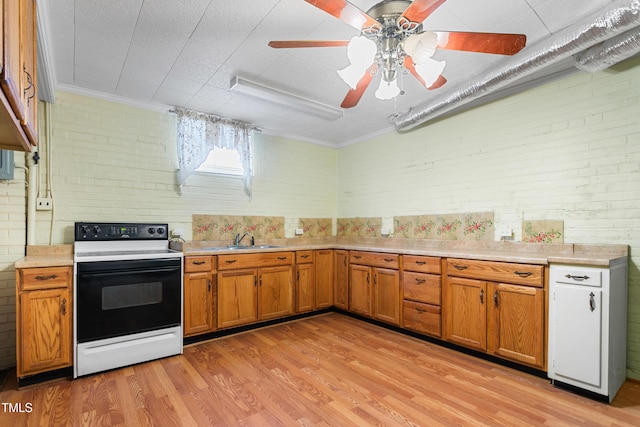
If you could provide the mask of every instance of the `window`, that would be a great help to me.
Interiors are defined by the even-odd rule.
[[[214,148],[209,154],[202,165],[195,170],[198,172],[242,176],[244,173],[244,168],[238,151],[234,149]]]
[[[252,194],[252,150],[253,132],[257,129],[252,125],[219,117],[214,115],[176,108],[177,120],[177,144],[178,164],[179,168],[177,172],[178,192],[182,194],[184,186],[188,177],[195,172],[220,173],[243,176],[245,191],[251,200]]]

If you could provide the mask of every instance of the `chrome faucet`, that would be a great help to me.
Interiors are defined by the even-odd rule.
[[[240,243],[244,238],[245,237],[250,234],[249,232],[245,232],[242,236],[243,237],[240,237],[240,233],[236,234],[234,241],[234,245],[238,246]]]

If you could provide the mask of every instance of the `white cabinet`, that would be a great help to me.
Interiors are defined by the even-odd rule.
[[[603,396],[612,401],[626,377],[627,278],[628,274],[628,260],[624,258],[607,268],[554,264],[550,266],[549,339],[549,378],[557,385],[561,386],[565,384]]]

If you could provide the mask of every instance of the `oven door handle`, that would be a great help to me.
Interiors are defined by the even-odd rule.
[[[164,268],[144,269],[138,269],[111,271],[100,271],[84,272],[78,273],[78,277],[104,277],[135,273],[141,274],[160,273],[173,273],[175,272],[180,273],[180,267],[168,267]]]

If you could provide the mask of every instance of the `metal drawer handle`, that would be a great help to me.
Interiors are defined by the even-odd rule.
[[[192,264],[195,265],[201,265],[205,264],[205,261],[192,261]]]
[[[66,315],[66,305],[67,301],[66,298],[63,298],[61,304],[61,311],[62,315]]]
[[[591,277],[585,275],[581,276],[571,275],[572,274],[568,274],[564,277],[574,280],[579,281],[587,280]]]
[[[385,263],[386,262],[390,262],[394,261],[394,259],[384,258]]]
[[[524,272],[516,271],[513,273],[521,277],[525,278],[530,276],[534,273],[530,272]]]
[[[301,255],[301,258],[305,259],[309,257],[309,255]]]
[[[39,276],[41,275],[35,276],[35,278],[36,280],[43,281],[56,279],[58,276],[55,274],[51,274],[53,275],[43,276]]]
[[[277,257],[278,260],[285,260],[288,258],[284,257]]]
[[[415,280],[417,284],[422,284],[426,282],[426,279],[422,279],[416,278]]]
[[[497,290],[496,290],[494,294],[494,304],[497,308],[499,304],[498,296],[499,298],[499,294]]]
[[[426,310],[418,308],[415,309],[418,314],[423,314],[427,311]]]
[[[480,300],[481,304],[484,304],[484,289],[481,289],[480,292]]]
[[[424,265],[427,263],[424,261],[416,261],[414,262],[418,265]]]
[[[454,265],[452,266],[458,270],[465,270],[469,267],[465,265],[452,264]]]
[[[593,292],[591,292],[590,295],[589,303],[589,307],[591,312],[595,311],[596,307],[595,300],[595,296]]]
[[[361,259],[362,257],[358,255],[354,255],[354,257],[353,255],[354,259]]]
[[[225,260],[225,263],[230,264],[234,263],[238,260],[233,259],[231,260]]]

